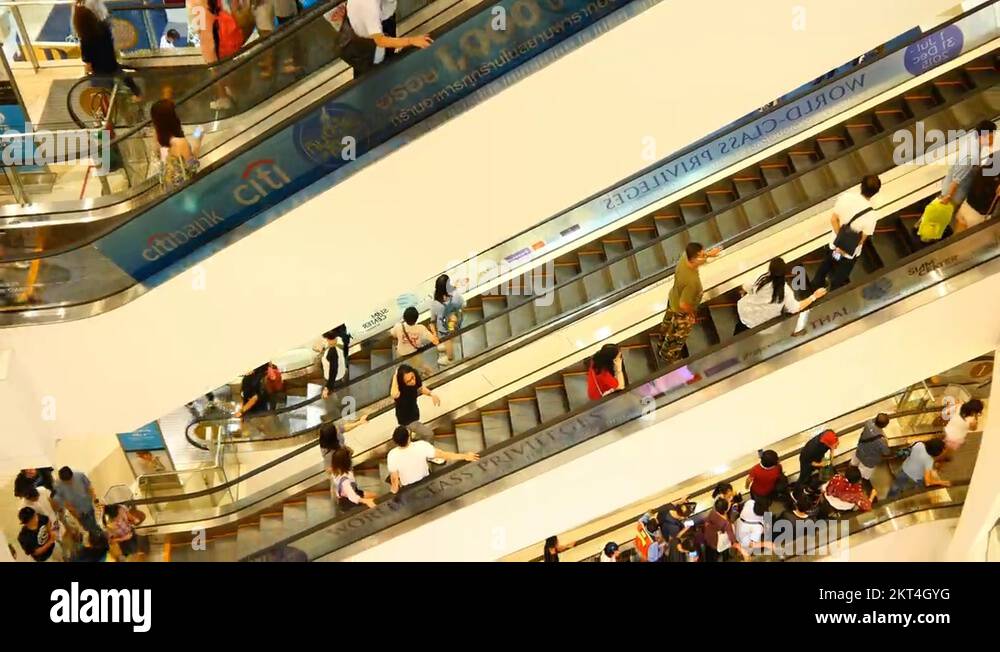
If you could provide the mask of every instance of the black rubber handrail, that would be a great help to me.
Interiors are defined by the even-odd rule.
[[[695,496],[707,494],[720,484],[728,484],[733,485],[748,475],[748,468],[729,476],[714,480],[709,483],[694,490],[687,492],[687,496]],[[576,541],[577,545],[588,543],[597,540],[638,520],[637,517],[621,521],[588,535]],[[940,411],[942,406],[937,405],[932,407],[903,411],[889,414],[890,419],[897,419]],[[941,428],[937,427],[925,431],[909,433],[886,439],[891,442],[897,440],[932,436],[941,432]],[[837,432],[838,437],[843,437],[853,432],[864,428],[867,419]],[[779,457],[779,462],[791,459],[798,456],[801,452],[802,448],[789,452]],[[900,394],[897,392],[893,394],[874,401],[861,409],[891,398]],[[837,455],[843,455],[854,451],[857,447],[838,452]],[[545,555],[539,555],[527,561],[534,562],[542,560]],[[802,470],[793,475],[797,476]],[[818,425],[813,428],[821,427]]]
[[[191,493],[139,500],[136,504],[151,504],[184,500],[212,494],[229,488],[301,453],[316,448],[316,443],[312,441],[261,466],[243,476],[225,482],[215,487]],[[880,275],[884,275],[905,267],[915,260],[961,241],[995,225],[994,221],[988,220],[959,234],[922,248],[907,256],[897,260],[894,265],[883,268]],[[542,423],[518,435],[480,451],[481,456],[488,455],[494,450],[532,436],[556,423],[571,420],[601,404],[616,398],[617,391],[595,401],[584,404],[563,414],[549,422]],[[777,317],[754,328],[743,332],[726,341],[708,347],[694,358],[702,358],[734,345],[795,315]],[[624,390],[651,382],[691,363],[692,357],[655,370],[643,377],[630,383]],[[860,284],[869,283],[871,278],[860,282],[854,282],[829,293],[823,300],[827,301],[856,289]],[[389,442],[383,442],[368,449],[357,457],[386,446]],[[432,474],[422,482],[434,479],[442,472],[452,472],[450,467]],[[698,390],[703,391],[724,379],[719,379]],[[911,191],[910,196],[926,190],[927,186]],[[299,538],[314,531],[311,529],[294,538]],[[758,360],[746,368],[751,368],[764,361]]]
[[[778,317],[725,341],[709,347],[693,358],[683,359],[673,364],[654,371],[642,378],[629,383],[625,390],[649,383],[691,363],[692,359],[702,358],[734,345],[786,319],[796,315]],[[614,400],[619,392],[614,392],[596,401],[588,402],[548,422],[543,423],[517,436],[488,447],[478,453],[482,457],[486,457],[496,450],[533,436],[557,423],[569,421],[605,402]],[[908,265],[911,261],[953,244],[994,225],[988,220],[949,239],[945,239],[932,246],[925,247],[881,270],[882,276]],[[339,521],[355,517],[356,513],[350,512],[332,518],[299,531],[272,544],[254,554],[282,547],[326,528]],[[413,486],[419,486],[433,481],[443,474],[453,473],[469,462],[459,462],[431,474]],[[829,293],[826,297],[837,297],[844,293],[856,290],[858,286],[869,283],[872,279],[865,279],[864,283],[855,282]],[[706,384],[697,391],[703,391],[725,380],[728,376]],[[391,500],[395,497],[391,495],[375,498],[378,504]],[[758,360],[747,366],[744,371],[766,361]],[[439,506],[434,505],[411,515],[412,517]],[[802,345],[798,343],[781,353],[786,354]],[[867,314],[873,314],[893,305],[889,304]],[[842,327],[857,320],[852,320],[844,323]],[[913,194],[927,188],[916,189]],[[970,268],[978,267],[981,263]]]
[[[549,292],[553,294],[623,261],[633,258],[677,235],[701,225],[722,214],[772,192],[820,168],[847,157],[887,136],[886,132],[877,132],[873,137],[863,142],[858,142],[840,151],[833,158],[821,158],[814,164],[785,177],[775,186],[765,186],[720,209],[711,211],[619,255],[609,258],[596,267],[578,273],[551,288]],[[670,265],[657,273],[624,286],[593,302],[584,304],[553,317],[549,322],[561,320],[573,315],[584,315],[661,281],[672,275],[677,265]],[[729,247],[734,246],[799,213],[808,207],[796,206],[719,243]],[[986,88],[972,87],[965,92],[895,125],[897,129],[904,128],[997,86]],[[484,319],[463,327],[439,341],[458,340],[463,334],[467,334],[530,304],[537,299],[533,296],[512,304]],[[433,346],[427,345],[412,353],[372,369],[351,380],[343,389],[419,357]],[[292,405],[252,415],[253,419],[274,417],[318,402],[322,397],[316,396]],[[196,447],[205,449],[189,432],[207,422],[230,422],[236,417],[226,418],[197,418],[189,424],[185,432],[186,439]],[[485,350],[461,362],[474,361],[469,365],[461,365],[462,374],[472,372],[496,358],[489,356],[489,350]],[[296,433],[260,439],[247,439],[246,443],[269,441],[301,437],[319,426],[304,429]],[[545,335],[529,336],[532,332],[543,329],[547,322],[543,322],[534,329],[516,336],[512,335],[510,341],[519,339],[528,344]],[[841,194],[842,190],[834,190],[813,201],[812,206]],[[384,409],[373,412],[381,415]],[[860,181],[860,175],[853,180]]]

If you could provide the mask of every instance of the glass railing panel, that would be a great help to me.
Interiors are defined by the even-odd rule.
[[[522,455],[505,457],[505,465],[467,464],[462,467],[464,479],[453,486],[441,482],[432,493],[415,488],[405,496],[378,506],[379,517],[348,525],[348,517],[341,517],[293,542],[313,559],[474,489],[630,421],[651,413],[651,406],[663,407],[764,361],[768,360],[940,283],[942,293],[948,293],[948,280],[997,257],[1000,223],[986,223],[957,239],[911,256],[874,281],[833,293],[822,305],[823,314],[850,315],[844,320],[812,319],[803,332],[794,335],[798,319],[794,316],[759,328],[737,337],[728,344],[710,348],[706,353],[665,371],[658,371],[653,378],[633,382],[631,389],[600,402],[575,411],[557,423],[545,424],[490,451],[490,455],[500,455],[509,448],[524,449],[530,439],[532,452],[529,460]],[[948,260],[935,274],[919,275],[910,272],[925,262]],[[871,292],[868,287],[876,282],[881,292]]]

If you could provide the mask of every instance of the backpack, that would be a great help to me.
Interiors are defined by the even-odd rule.
[[[919,222],[917,233],[920,240],[926,243],[940,240],[943,236],[952,219],[955,209],[952,203],[944,204],[938,198],[927,205]]]
[[[216,23],[218,30],[218,55],[220,59],[226,58],[234,55],[242,48],[244,41],[243,33],[234,16],[229,12],[221,10],[216,19]]]

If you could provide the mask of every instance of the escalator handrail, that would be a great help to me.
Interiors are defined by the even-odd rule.
[[[560,290],[633,257],[726,212],[795,181],[802,176],[855,153],[860,149],[871,145],[872,141],[864,141],[843,149],[833,157],[820,159],[815,165],[799,170],[783,179],[779,185],[762,187],[731,204],[709,212],[618,255],[607,259],[597,266],[580,272],[551,287],[549,293],[554,295]],[[597,301],[589,302],[558,315],[517,336],[513,335],[499,347],[514,341],[529,344],[546,335],[545,326],[568,318],[585,316],[636,292],[669,278],[676,268],[675,264],[663,268],[660,272],[635,281],[611,292]],[[720,242],[727,248],[736,245],[809,208],[797,206],[777,214],[771,218]],[[536,300],[536,295],[514,303],[484,319],[461,328],[439,341],[456,340],[467,334],[528,305]],[[899,130],[966,100],[972,95],[989,89],[975,87],[934,107],[925,114],[915,115],[894,126]],[[434,345],[426,345],[412,353],[372,369],[349,381],[345,388],[421,356]],[[448,371],[461,369],[462,374],[471,372],[496,359],[487,349],[469,358],[464,357],[462,367],[449,367]],[[294,404],[253,415],[254,419],[274,417],[318,402],[322,397],[317,395]],[[199,418],[193,420],[185,429],[185,437],[194,446],[204,449],[204,445],[191,435],[191,430],[207,422],[234,422],[236,418]],[[301,437],[323,424],[292,433],[234,443],[255,443]],[[834,190],[822,196],[811,205],[818,205],[841,194],[843,190]],[[372,411],[372,415],[383,414],[389,407]],[[942,145],[947,148],[954,140]],[[886,133],[879,133],[876,137],[884,137]],[[861,181],[859,176],[851,181]],[[449,379],[456,374],[449,373]]]
[[[835,84],[845,77],[874,64],[891,55],[991,5],[998,3],[1000,0],[990,0],[985,4],[968,10],[935,27],[932,31],[916,35],[899,43],[891,49],[887,49],[880,54],[864,61],[860,64],[842,72],[816,86],[815,90]],[[514,235],[509,240],[525,234],[540,225],[550,221],[620,186],[625,185],[647,173],[671,158],[682,156],[702,146],[716,136],[718,132],[714,132],[677,151],[667,155],[643,169],[577,203],[545,220]],[[764,115],[778,112],[796,99],[791,97],[785,97],[768,111],[749,114],[722,129],[726,130],[736,130]],[[269,130],[246,145],[233,152],[232,156],[237,155],[271,134],[274,130]],[[476,10],[477,6],[448,22],[436,31],[444,31]],[[289,32],[301,27],[297,19],[283,35],[279,29],[268,38],[288,38]],[[321,100],[283,121],[279,127],[284,127],[304,112],[310,111],[325,100]],[[112,145],[149,124],[148,120],[126,133],[122,133],[112,140]],[[206,89],[218,80],[218,78],[201,86],[195,91],[184,96],[183,100]],[[213,169],[214,165],[200,171],[199,177]],[[335,93],[357,81],[353,80],[338,89]],[[330,0],[325,6],[334,5],[338,0]],[[229,74],[235,67],[225,70],[223,74]],[[73,248],[80,248],[90,243],[85,243]],[[368,75],[377,74],[377,69]],[[60,307],[68,307],[75,304],[68,304]],[[308,11],[317,10],[318,5]],[[279,41],[272,39],[271,44]]]
[[[738,343],[788,318],[795,319],[795,315],[778,317],[725,341],[709,347],[693,358],[684,359],[666,367],[657,369],[643,378],[633,381],[621,392],[614,392],[596,401],[585,403],[549,422],[542,423],[516,436],[482,450],[479,454],[484,457],[499,449],[530,437],[557,424],[574,420],[583,413],[593,410],[598,406],[616,399],[619,394],[662,378],[691,363],[693,359],[701,358]],[[888,274],[908,265],[912,259],[925,256],[946,246],[950,246],[997,224],[995,220],[988,220],[957,235],[919,250],[882,270],[880,275]],[[333,523],[355,517],[354,512],[331,518],[292,534],[253,554],[283,546],[330,527]],[[442,475],[453,472],[471,462],[458,462],[433,473],[413,486],[418,486],[435,480]],[[865,278],[864,282],[855,282],[828,294],[826,298],[837,297],[873,281]],[[380,505],[394,498],[394,495],[376,497],[376,503]],[[726,379],[719,378],[697,390],[702,391]],[[860,317],[876,313],[892,305],[895,301]],[[751,369],[767,360],[757,360],[746,368]],[[433,508],[429,507],[410,516],[410,518]],[[856,319],[841,324],[838,328],[854,323]],[[796,345],[782,352],[784,354],[800,345]],[[908,194],[916,194],[924,189],[917,189]],[[962,270],[959,275],[970,270]],[[620,423],[612,427],[622,427]]]
[[[714,480],[709,483],[688,492],[689,497],[709,493],[717,486],[721,484],[729,484],[734,486],[737,481],[747,477],[749,470],[744,469],[729,476]],[[575,541],[577,545],[588,543],[606,536],[610,533],[625,527],[638,521],[637,517],[615,523]],[[900,448],[891,446],[892,441],[931,437],[940,433],[941,427],[934,427],[925,431],[915,432],[886,438],[892,450]],[[892,420],[909,416],[916,416],[940,411],[942,406],[938,405],[930,407],[898,412],[888,414]],[[863,429],[868,419],[862,422],[837,431],[838,437],[843,437],[855,431]],[[779,462],[791,459],[801,454],[802,447],[784,454],[779,457]],[[855,451],[857,447],[850,449],[836,452],[837,456],[842,456]],[[527,561],[535,562],[544,559],[542,554]],[[882,401],[891,397],[885,397],[876,402]],[[792,476],[797,476],[801,469]],[[703,510],[700,514],[708,510]]]
[[[755,335],[787,319],[794,319],[797,315],[782,315],[707,348],[693,358],[683,359],[665,367],[656,369],[642,378],[633,380],[623,391],[646,384],[690,364],[693,359],[705,357]],[[213,487],[189,494],[143,499],[136,504],[145,504],[177,501],[204,496],[227,489],[248,477],[254,476],[310,449],[315,450],[317,444],[312,441],[256,468],[247,474]],[[558,423],[572,420],[597,406],[616,399],[621,392],[613,392],[596,401],[585,403],[563,414],[550,422],[544,422],[516,436],[484,449],[479,455],[487,455],[493,450],[532,436]],[[923,257],[968,238],[998,224],[992,220],[986,220],[981,224],[921,249],[896,261],[894,265],[883,268],[881,276],[910,265],[911,260]],[[823,301],[827,301],[857,289],[858,286],[869,283],[873,280],[865,278],[863,282],[853,282],[828,294]],[[391,442],[381,442],[356,455],[355,460],[379,449],[388,447]],[[442,473],[451,471],[452,466],[427,476],[431,479]],[[917,188],[905,195],[910,196],[921,193],[927,188]],[[764,361],[758,360],[747,368],[751,368]],[[722,380],[721,378],[701,389],[709,387]],[[882,305],[876,312],[887,307]]]
[[[347,0],[326,0],[302,12],[280,30],[275,30],[265,38],[258,39],[248,46],[244,47],[229,57],[209,64],[193,64],[190,68],[202,67],[213,70],[213,74],[204,81],[194,85],[194,87],[174,101],[178,107],[218,83],[226,76],[245,65],[255,64],[254,55],[259,52],[276,46],[295,36],[307,24],[311,24],[313,18],[334,8]],[[116,135],[108,146],[114,146],[152,125],[152,118],[148,118]],[[83,127],[72,108],[70,102],[75,88],[94,79],[107,77],[110,81],[111,76],[90,75],[82,78],[73,85],[67,94],[67,105],[70,114],[79,125]],[[235,60],[246,55],[242,61]]]

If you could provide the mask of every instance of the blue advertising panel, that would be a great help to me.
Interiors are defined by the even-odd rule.
[[[276,204],[320,178],[335,171],[428,116],[443,109],[625,5],[632,0],[501,0],[495,7],[505,7],[508,21],[505,31],[491,28],[495,8],[490,6],[438,38],[432,47],[414,52],[371,75],[244,153],[154,206],[96,243],[99,250],[140,283],[208,242]]]
[[[154,421],[141,427],[135,431],[124,433],[118,433],[118,438],[123,451],[127,452],[157,450],[161,450],[166,448],[165,442],[161,431],[158,422]]]
[[[391,146],[404,130],[503,76],[532,57],[628,4],[631,0],[505,0],[497,5],[507,8],[508,29],[502,33],[489,27],[493,14],[490,7],[438,38],[434,45],[379,70],[258,144],[98,241],[94,246],[138,281],[163,282],[170,272],[160,273],[200,247],[259,215],[287,212],[291,196],[326,176],[339,179],[351,160],[344,154],[353,148],[356,157]],[[481,260],[521,264],[577,240],[808,128],[882,93],[913,77],[986,43],[997,36],[997,17],[990,6],[932,33],[908,47],[802,95],[793,102],[759,114],[753,120],[704,139],[692,148],[672,155],[618,186],[591,198],[519,236],[477,257]],[[352,336],[362,337],[385,322],[397,319],[407,305],[425,306],[434,281],[430,279],[402,295],[390,298],[368,315],[346,320]]]

